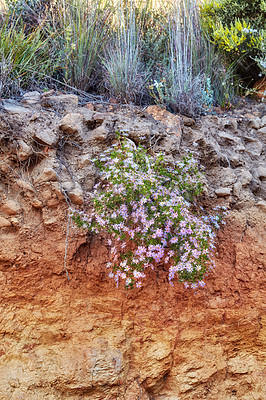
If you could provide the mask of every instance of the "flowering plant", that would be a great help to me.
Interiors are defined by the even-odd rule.
[[[175,162],[172,166],[167,165],[162,154],[152,158],[142,146],[137,147],[129,139],[121,138],[95,162],[101,173],[101,181],[94,187],[93,198],[94,207],[89,215],[76,210],[72,211],[72,217],[78,226],[86,228],[93,232],[98,234],[103,232],[108,239],[107,244],[111,247],[110,260],[106,267],[111,269],[109,277],[114,278],[117,284],[120,280],[124,281],[126,287],[140,287],[146,271],[162,264],[169,269],[169,280],[171,285],[175,275],[187,286],[195,287],[204,285],[203,278],[208,269],[213,265],[212,256],[214,247],[215,229],[219,227],[220,217],[203,215],[203,209],[200,216],[193,199],[203,191],[199,172],[196,162],[191,154],[187,154],[181,162]]]

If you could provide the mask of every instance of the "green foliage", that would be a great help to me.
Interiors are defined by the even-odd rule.
[[[28,87],[44,80],[44,76],[52,73],[53,69],[49,44],[51,37],[44,39],[41,25],[27,34],[25,25],[18,24],[18,20],[14,19],[13,15],[8,14],[2,22],[0,26],[0,94],[4,96],[16,95],[21,88]]]
[[[152,158],[142,146],[136,147],[132,141],[122,138],[95,163],[101,171],[101,182],[95,186],[93,197],[94,210],[88,215],[77,210],[72,210],[72,216],[78,227],[88,228],[92,233],[101,234],[107,239],[107,246],[111,246],[110,260],[107,264],[107,268],[113,268],[109,276],[115,279],[117,286],[120,280],[128,287],[140,287],[147,270],[157,268],[164,264],[169,270],[169,281],[171,285],[175,276],[187,286],[195,287],[204,285],[203,278],[212,263],[212,254],[214,246],[215,228],[219,227],[220,216],[208,216],[196,211],[193,199],[202,192],[202,185],[200,181],[200,174],[196,162],[191,154],[186,155],[180,162],[176,162],[172,165],[167,165],[162,154]]]
[[[200,6],[201,14],[202,24],[210,36],[212,41],[230,62],[234,62],[237,67],[237,71],[244,80],[251,81],[252,78],[257,79],[259,72],[259,65],[253,60],[262,57],[265,49],[266,15],[265,0],[228,0],[221,0],[215,1],[211,0],[207,0]]]
[[[67,0],[62,2],[58,1],[56,6],[53,10],[52,19],[50,22],[52,31],[58,35],[54,44],[56,51],[59,65],[61,69],[63,81],[69,85],[84,91],[89,90],[93,85],[97,77],[97,73],[100,69],[100,59],[103,49],[106,44],[109,34],[111,11],[109,0]]]

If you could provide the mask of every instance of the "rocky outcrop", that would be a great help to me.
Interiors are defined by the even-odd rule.
[[[0,399],[29,400],[87,399],[94,400],[204,400],[263,400],[265,391],[265,359],[266,319],[263,309],[265,299],[266,181],[265,165],[266,113],[265,105],[220,116],[208,115],[197,121],[172,115],[155,107],[144,109],[97,105],[77,107],[77,97],[52,94],[38,97],[36,93],[24,98],[23,104],[5,102],[1,111],[0,130],[1,151],[0,159]],[[173,288],[168,283],[167,272],[161,268],[151,272],[141,288],[132,291],[114,287],[104,268],[109,255],[103,239],[75,229],[68,217],[68,206],[89,208],[90,192],[98,175],[91,160],[103,152],[113,141],[117,130],[125,133],[136,143],[141,143],[156,152],[163,149],[170,162],[188,148],[194,151],[205,168],[205,191],[201,201],[204,208],[216,204],[227,204],[230,210],[226,225],[219,231],[217,243],[216,268],[208,275],[206,287],[195,293],[176,283]]]

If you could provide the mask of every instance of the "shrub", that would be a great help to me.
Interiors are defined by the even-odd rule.
[[[266,8],[264,0],[241,0],[237,1],[233,0],[207,0],[200,5],[202,22],[206,30],[217,47],[227,58],[230,62],[234,62],[237,66],[237,71],[240,75],[247,83],[252,82],[252,79],[257,79],[260,71],[259,67],[255,59],[260,58],[265,51],[264,47],[266,24]]]
[[[107,264],[107,268],[111,268],[110,277],[115,279],[117,286],[121,279],[127,287],[140,287],[146,271],[160,265],[165,265],[169,271],[169,281],[171,284],[175,276],[187,286],[195,287],[204,285],[203,279],[205,274],[213,264],[212,257],[215,236],[214,229],[219,227],[219,216],[208,216],[197,213],[193,199],[201,193],[202,188],[196,163],[191,154],[186,155],[181,162],[176,162],[173,166],[167,165],[162,154],[152,158],[142,146],[136,147],[130,140],[122,138],[103,156],[95,162],[101,172],[101,181],[95,186],[93,194],[93,211],[88,215],[78,211],[72,211],[73,218],[79,227],[84,227],[97,234],[104,233],[108,244],[111,248],[111,260]]]

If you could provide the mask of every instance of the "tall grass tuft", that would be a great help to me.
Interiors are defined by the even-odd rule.
[[[108,38],[110,26],[111,10],[110,4],[108,0],[62,0],[58,2],[53,15],[53,30],[59,32],[58,41],[56,45],[59,56],[59,62],[62,74],[62,78],[67,84],[84,91],[89,90],[95,82],[100,62],[100,56]]]
[[[169,17],[169,54],[168,79],[168,100],[172,108],[184,114],[191,115],[195,115],[201,113],[204,106],[211,102],[211,90],[205,73],[207,59],[206,55],[207,47],[201,29],[196,0],[174,0],[173,5],[173,9]]]
[[[0,96],[11,96],[18,95],[21,89],[28,88],[43,80],[45,76],[53,73],[52,61],[48,43],[51,37],[44,39],[42,33],[42,26],[38,26],[29,33],[25,33],[25,25],[18,24],[18,19],[11,14],[7,14],[2,21],[0,25]]]
[[[134,0],[120,0],[117,6],[117,12],[115,18],[115,24],[113,36],[103,58],[105,86],[110,94],[114,96],[119,100],[129,103],[139,101],[144,92],[149,73],[147,66],[145,68],[142,62],[142,32],[143,24],[148,9],[149,1],[136,4]]]

